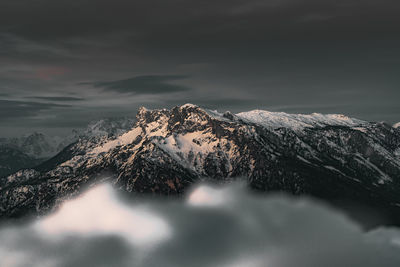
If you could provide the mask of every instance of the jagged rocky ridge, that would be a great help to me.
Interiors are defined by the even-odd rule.
[[[0,217],[17,217],[29,213],[42,213],[51,209],[67,197],[77,193],[85,186],[107,179],[117,187],[128,192],[135,192],[168,195],[180,194],[194,182],[205,178],[220,182],[243,176],[256,191],[283,191],[295,194],[307,194],[346,208],[347,202],[354,206],[360,205],[370,208],[389,223],[400,224],[400,130],[383,123],[370,123],[340,115],[294,115],[261,111],[253,111],[234,115],[228,112],[223,114],[188,104],[172,109],[152,110],[141,108],[137,115],[137,121],[126,131],[118,135],[82,138],[67,147],[55,157],[33,169],[21,171],[9,176],[2,181],[0,189]]]

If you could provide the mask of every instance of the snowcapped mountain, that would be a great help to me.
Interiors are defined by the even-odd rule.
[[[124,191],[167,195],[182,193],[188,186],[201,179],[208,179],[221,182],[241,177],[247,180],[252,188],[262,191],[284,191],[296,194],[307,194],[327,200],[334,204],[344,206],[343,201],[373,209],[390,222],[400,223],[400,132],[384,123],[371,123],[339,115],[324,115],[320,114],[298,115],[257,110],[236,114],[207,110],[191,104],[187,104],[170,109],[150,110],[141,107],[138,112],[136,122],[130,121],[124,124],[128,128],[100,138],[83,137],[46,162],[31,170],[20,171],[5,178],[0,186],[0,216],[13,217],[28,213],[44,212],[52,208],[64,198],[79,192],[82,187],[101,181],[108,180]],[[95,131],[109,132],[108,128],[94,126]]]
[[[399,129],[400,127],[400,122],[399,122],[395,124],[394,123],[393,128]]]

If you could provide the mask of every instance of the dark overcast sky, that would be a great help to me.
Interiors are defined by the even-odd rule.
[[[342,113],[367,120],[395,122],[400,121],[400,2],[396,0],[231,0],[215,1],[201,0],[79,0],[0,0],[0,135],[22,134],[36,130],[59,134],[86,125],[88,121],[102,117],[134,115],[138,107],[143,105],[150,108],[168,107],[189,102],[220,110],[242,111],[256,108],[274,111],[303,112]]]

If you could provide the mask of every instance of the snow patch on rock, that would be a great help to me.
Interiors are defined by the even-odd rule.
[[[104,152],[107,152],[119,146],[123,146],[131,143],[136,140],[137,137],[142,133],[142,129],[139,127],[137,127],[133,129],[132,130],[125,133],[115,139],[105,143],[95,148],[87,154],[91,155],[97,155]]]

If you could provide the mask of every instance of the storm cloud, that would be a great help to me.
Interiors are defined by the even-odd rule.
[[[389,229],[381,228],[365,233],[358,225],[347,218],[337,210],[311,199],[289,197],[284,195],[256,196],[246,191],[241,186],[235,185],[216,188],[209,185],[199,185],[183,200],[147,200],[135,198],[135,200],[120,200],[110,186],[100,185],[92,189],[79,198],[63,204],[57,213],[25,225],[15,226],[3,226],[0,231],[1,242],[0,246],[1,266],[13,267],[26,266],[112,266],[121,267],[126,266],[149,267],[156,266],[173,267],[186,266],[201,267],[210,266],[282,267],[337,266],[370,267],[381,266],[392,267],[400,265],[400,230],[393,228]]]

